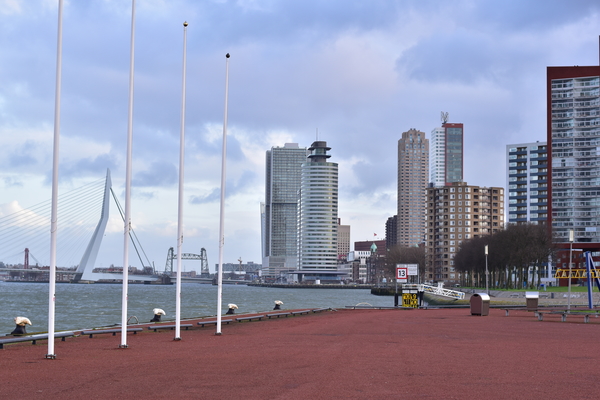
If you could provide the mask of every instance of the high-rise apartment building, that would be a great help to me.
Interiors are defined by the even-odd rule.
[[[431,186],[440,187],[445,185],[445,129],[442,127],[438,127],[433,129],[430,136],[429,167],[429,181]]]
[[[426,280],[442,282],[453,284],[460,283],[460,274],[454,269],[454,258],[464,240],[492,234],[503,228],[504,222],[504,189],[499,187],[482,187],[470,185],[463,183],[453,183],[450,185],[437,188],[433,187],[427,188],[427,205]]]
[[[261,205],[262,237],[263,276],[277,278],[283,272],[295,269],[297,265],[298,237],[297,221],[298,209],[298,195],[300,188],[302,163],[306,162],[307,149],[299,147],[297,143],[287,143],[282,147],[274,147],[266,152],[266,170],[265,203]]]
[[[572,66],[570,67],[547,67],[547,139],[550,150],[548,154],[548,161],[551,171],[549,182],[551,189],[549,193],[548,222],[553,228],[555,239],[560,242],[569,242],[569,230],[574,230],[574,242],[600,242],[600,164],[600,66]]]
[[[439,187],[456,182],[463,182],[463,135],[464,127],[462,123],[450,123],[444,122],[442,126],[432,130],[430,139],[429,166],[429,181],[433,187]]]
[[[507,203],[505,208],[508,212],[508,222],[514,224],[528,223],[545,224],[547,220],[548,210],[548,154],[546,142],[536,142],[534,143],[510,144],[506,146],[507,168],[507,186],[508,190]]]
[[[426,211],[426,202],[425,191],[428,185],[429,147],[429,141],[425,137],[425,133],[414,129],[404,132],[398,142],[398,162],[397,227],[397,244],[407,247],[417,245],[423,242],[425,233],[426,223],[425,217]]]
[[[325,141],[314,141],[310,147],[308,158],[301,168],[301,177],[300,198],[298,218],[298,232],[299,280],[325,280],[338,279],[337,265],[338,201],[338,163],[327,162],[331,155],[327,153],[330,149]]]

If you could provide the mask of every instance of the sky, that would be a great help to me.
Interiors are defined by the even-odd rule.
[[[332,147],[330,161],[339,163],[339,218],[351,227],[351,242],[385,237],[385,221],[396,213],[397,169],[397,143],[402,133],[414,127],[428,134],[441,124],[440,112],[449,112],[449,122],[464,123],[464,181],[473,185],[506,187],[505,145],[546,140],[546,66],[599,65],[600,3],[594,0],[499,1],[267,0],[136,0],[134,115],[133,120],[131,213],[133,226],[150,260],[162,271],[169,247],[177,247],[179,152],[182,100],[183,21],[188,21],[183,219],[183,253],[199,253],[205,247],[211,272],[218,261],[222,135],[224,118],[226,53],[230,53],[223,262],[261,262],[260,201],[264,201],[265,150],[291,142],[307,147],[318,138]],[[124,204],[127,137],[131,19],[131,1],[122,0],[68,1],[64,3],[59,168],[59,194],[102,178],[110,168],[115,193]],[[58,0],[0,0],[0,218],[51,198],[57,47]],[[123,222],[113,208],[96,266],[123,265]],[[183,269],[199,271],[200,266],[190,262]],[[36,254],[43,264],[50,255]]]

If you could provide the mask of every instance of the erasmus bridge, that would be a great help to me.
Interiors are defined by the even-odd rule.
[[[59,194],[58,199],[57,271],[57,275],[70,276],[72,282],[107,280],[123,280],[122,268],[112,266],[108,268],[94,268],[109,218],[111,198],[120,214],[120,220],[124,222],[124,213],[112,189],[110,170],[108,170],[105,178],[87,184],[79,188]],[[50,220],[51,202],[49,200],[24,209],[16,202],[9,203],[0,210],[0,273],[23,276],[35,279],[40,273],[48,272],[49,262],[43,258],[50,254]],[[170,248],[167,257],[167,263],[163,272],[158,273],[148,258],[133,228],[129,235],[142,267],[128,274],[130,281],[157,281],[173,274],[173,260],[176,256]],[[205,251],[203,248],[200,255],[188,253],[182,254],[182,259],[202,261],[201,271],[203,276],[208,274],[208,264]]]

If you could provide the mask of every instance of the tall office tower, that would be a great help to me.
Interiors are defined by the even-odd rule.
[[[551,171],[549,178],[550,189],[549,198],[548,223],[552,225],[556,242],[569,242],[569,230],[574,229],[574,242],[600,242],[600,162],[600,66],[574,66],[572,67],[547,67],[547,139],[550,149],[548,153],[548,161]]]
[[[338,257],[338,261],[347,261],[350,250],[350,239],[351,225],[342,225],[340,217],[338,219],[338,233],[337,238]]]
[[[274,147],[266,152],[266,170],[265,203],[261,205],[262,237],[263,277],[278,278],[282,272],[295,269],[297,264],[297,231],[298,193],[300,189],[301,171],[301,166],[306,161],[307,149],[299,147],[297,143],[287,143],[282,147]]]
[[[330,149],[325,141],[315,141],[309,148],[310,153],[306,161],[301,168],[300,204],[298,217],[299,265],[299,280],[326,280],[337,279],[337,249],[338,215],[338,164],[326,161],[332,156],[327,153]]]
[[[462,123],[450,123],[444,122],[442,126],[431,130],[429,161],[430,174],[429,181],[433,187],[439,187],[456,182],[463,182],[463,134],[464,128]]]
[[[397,219],[398,221],[397,215],[392,216],[394,217],[389,217],[386,222],[385,228],[386,236],[386,249],[389,250],[396,246],[398,244],[397,239],[397,235],[398,231],[397,226]]]
[[[415,129],[411,129],[403,133],[398,142],[398,173],[397,216],[397,244],[407,247],[417,245],[423,242],[425,233],[426,225],[425,215],[426,211],[426,201],[425,192],[428,182],[428,173],[429,141],[425,137],[425,133]]]
[[[440,188],[431,187],[427,189],[427,209],[426,280],[457,284],[460,280],[459,273],[454,270],[454,258],[463,240],[494,234],[504,226],[504,189],[499,187],[492,187],[488,188],[470,185],[463,183],[454,183]]]
[[[530,222],[536,224],[545,224],[547,220],[548,192],[548,154],[546,142],[537,142],[533,143],[511,144],[506,146],[507,168],[507,181],[508,195],[505,210],[508,210],[508,223],[519,224]]]

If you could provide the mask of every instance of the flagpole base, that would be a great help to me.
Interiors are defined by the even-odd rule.
[[[46,354],[45,357],[47,359],[56,359],[56,355],[54,354]]]
[[[120,347],[118,348],[123,348],[125,349],[129,347],[127,344],[122,344],[118,346]]]

